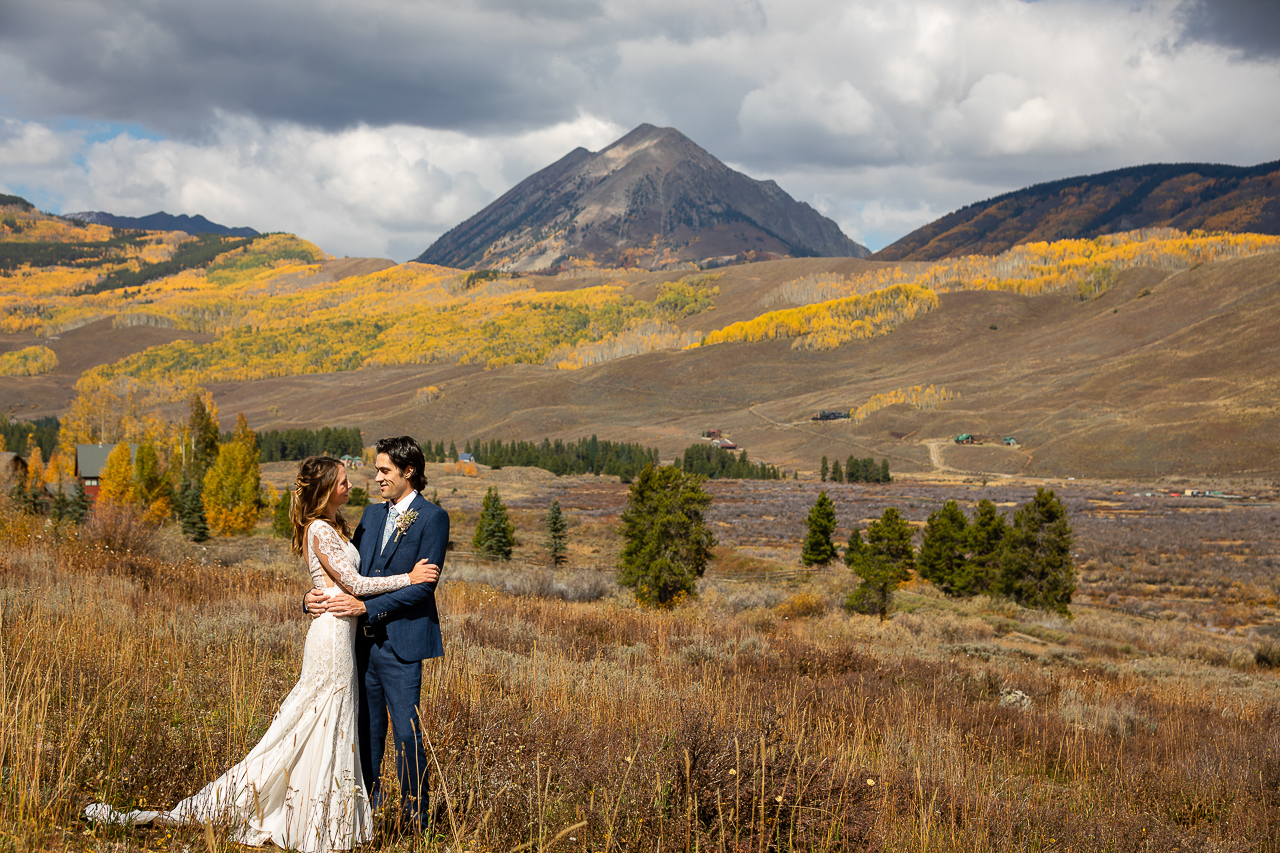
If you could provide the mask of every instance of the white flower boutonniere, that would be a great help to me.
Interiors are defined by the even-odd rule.
[[[397,518],[395,522],[396,531],[394,539],[398,542],[399,538],[403,535],[417,518],[419,513],[415,510],[408,510]]]

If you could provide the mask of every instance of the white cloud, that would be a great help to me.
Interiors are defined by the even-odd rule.
[[[40,126],[26,126],[23,138],[54,140],[62,162],[49,182],[64,211],[103,210],[122,215],[143,215],[164,209],[172,213],[199,213],[220,224],[296,232],[335,255],[379,255],[402,261],[420,254],[441,233],[464,220],[509,187],[512,171],[521,177],[579,145],[601,148],[624,130],[590,116],[528,133],[486,138],[406,126],[379,128],[359,126],[335,134],[284,123],[269,127],[241,117],[223,116],[210,141],[202,143],[141,139],[125,133],[103,142],[85,144],[72,134],[58,134]],[[23,163],[0,162],[0,183],[20,185]]]
[[[1147,162],[1207,161],[1251,164],[1276,158],[1274,127],[1280,126],[1280,63],[1239,0],[1223,5],[1195,0],[673,0],[642,4],[618,0],[372,0],[358,8],[309,0],[191,4],[173,0],[85,0],[53,8],[41,0],[0,3],[0,182],[64,201],[63,210],[94,207],[119,213],[196,212],[227,224],[296,231],[334,252],[409,257],[519,180],[580,145],[597,150],[641,122],[676,126],[713,154],[831,213],[856,238],[875,248],[939,212],[1031,183]],[[167,137],[155,140],[124,131],[101,143],[60,128],[65,120],[115,122]],[[1196,42],[1187,20],[1210,26],[1212,38]]]

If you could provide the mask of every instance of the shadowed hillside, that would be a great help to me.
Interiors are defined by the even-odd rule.
[[[1183,231],[1202,230],[1280,234],[1280,161],[1245,168],[1223,165],[1197,164],[1147,165],[1045,183],[972,204],[912,232],[874,255],[877,260],[893,261],[912,260],[925,261],[976,254],[994,255],[1026,242],[1090,237],[1152,227],[1172,227]]]

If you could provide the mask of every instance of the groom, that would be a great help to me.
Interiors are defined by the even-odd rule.
[[[434,581],[363,599],[341,594],[326,600],[317,590],[307,594],[307,608],[314,616],[326,611],[341,616],[359,616],[355,652],[361,696],[359,719],[360,758],[365,785],[375,808],[381,804],[380,774],[389,712],[395,748],[395,765],[402,793],[402,810],[412,828],[426,829],[428,814],[427,756],[423,747],[423,728],[418,710],[423,660],[443,656]],[[409,572],[421,558],[442,566],[449,537],[449,514],[418,494],[425,485],[423,451],[413,438],[404,436],[377,441],[374,478],[386,503],[366,508],[351,540],[360,553],[360,573],[371,578]]]

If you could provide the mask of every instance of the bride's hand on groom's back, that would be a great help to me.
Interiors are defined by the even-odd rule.
[[[410,574],[410,580],[411,584],[432,583],[438,581],[440,573],[439,567],[426,559],[422,559],[417,562]]]

